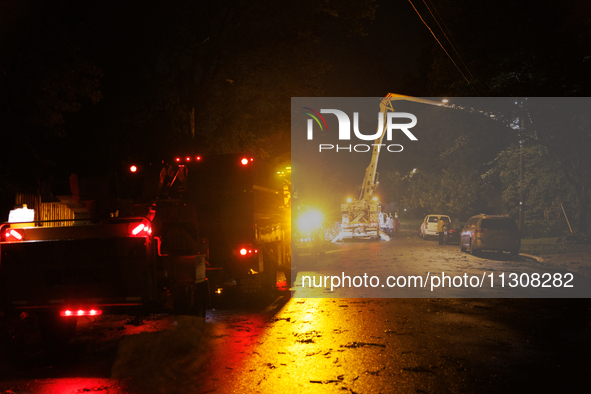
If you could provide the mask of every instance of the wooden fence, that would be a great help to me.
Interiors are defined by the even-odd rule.
[[[40,196],[27,193],[16,193],[15,205],[21,205],[26,204],[29,209],[35,209],[35,221],[56,220],[56,222],[46,223],[40,224],[40,226],[52,227],[59,226],[68,226],[73,224],[73,222],[69,220],[74,219],[74,212],[68,208],[66,204],[59,202],[41,202]]]

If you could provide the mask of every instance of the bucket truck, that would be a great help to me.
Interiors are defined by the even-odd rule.
[[[389,241],[391,238],[380,229],[379,216],[381,213],[381,207],[377,198],[373,194],[377,187],[379,175],[377,168],[380,151],[385,132],[382,132],[380,136],[374,141],[371,160],[369,165],[366,169],[362,185],[359,199],[348,199],[346,204],[341,204],[341,212],[342,216],[341,231],[331,242],[358,240],[382,240]],[[396,100],[410,101],[440,106],[444,103],[415,97],[389,93],[380,101],[380,111],[382,114],[383,125],[378,125],[378,130],[386,130],[387,111],[394,112],[392,102]]]

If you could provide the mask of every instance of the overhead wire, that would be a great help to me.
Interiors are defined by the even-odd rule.
[[[450,45],[460,60],[462,64],[473,79],[474,77],[467,65],[465,63],[462,57],[452,42],[449,38],[445,31],[431,10],[431,9],[425,0],[422,0],[431,15],[444,35],[447,41]],[[444,23],[435,6],[431,3],[432,6],[439,18]],[[449,33],[453,41],[453,37],[449,31],[446,26],[445,26]]]
[[[412,0],[408,0],[411,5],[421,20],[430,32],[439,45],[443,50],[454,65],[468,84],[476,94],[476,95],[480,96],[472,84],[469,80],[464,73],[453,59],[449,53],[445,48],[429,26],[423,18],[417,9],[412,2]]]

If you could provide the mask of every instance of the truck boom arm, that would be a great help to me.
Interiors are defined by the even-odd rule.
[[[381,125],[383,133],[374,141],[374,146],[372,152],[372,157],[369,166],[367,167],[362,185],[359,201],[370,201],[374,191],[377,187],[377,182],[376,175],[380,175],[376,173],[380,150],[380,146],[384,137],[387,119],[387,111],[394,112],[392,101],[399,100],[410,101],[433,105],[442,106],[444,103],[426,99],[389,93],[380,101],[380,111],[383,115],[382,118],[383,124]],[[380,126],[378,124],[378,131]]]

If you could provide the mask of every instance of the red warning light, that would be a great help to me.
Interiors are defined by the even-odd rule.
[[[244,248],[243,247],[240,251],[240,254],[243,256],[247,254],[247,250]]]
[[[135,173],[137,170],[137,166],[133,165],[131,165],[130,168],[130,172]]]
[[[201,159],[201,156],[197,156],[196,159],[198,161],[202,160]]]
[[[186,160],[187,162],[191,160],[191,158],[190,157],[186,157]]]
[[[251,163],[254,159],[252,158],[250,158]]]
[[[70,310],[64,310],[60,311],[60,316],[66,317],[75,316],[95,316],[102,315],[103,311],[99,309],[83,310],[81,309],[76,311]]]
[[[178,157],[176,158],[176,162],[180,162],[181,159]]]
[[[139,223],[130,223],[129,228],[129,234],[130,236],[139,237],[144,237],[151,234],[152,233],[152,229],[148,222],[144,220],[144,222],[137,224]]]
[[[23,234],[21,230],[17,230],[9,228],[10,229],[7,229],[4,235],[5,241],[9,242],[16,241],[22,241],[24,238]]]
[[[249,161],[248,160],[247,158],[242,158],[241,160],[241,164],[243,165],[247,165]]]

